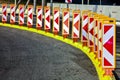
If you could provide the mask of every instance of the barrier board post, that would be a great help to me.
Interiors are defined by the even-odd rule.
[[[7,22],[7,4],[2,4],[2,22],[5,23]]]
[[[53,12],[53,31],[54,35],[57,35],[59,31],[60,25],[60,8],[58,7],[54,7]]]
[[[67,38],[69,35],[69,24],[70,20],[69,19],[70,15],[70,11],[69,8],[64,8],[62,11],[62,32],[63,38]]]
[[[105,70],[105,74],[108,75],[112,76],[112,70],[114,70],[116,66],[116,61],[115,63],[116,59],[116,41],[115,43],[116,39],[116,20],[111,18],[109,19],[108,19],[103,20],[102,24],[103,22],[103,28],[102,26],[103,34],[102,32],[103,36],[103,39],[102,37],[103,43],[103,47],[102,48],[103,52],[102,57],[102,66]]]
[[[43,16],[45,16],[44,21],[44,28],[46,32],[49,32],[51,28],[50,24],[51,20],[50,22],[51,18],[50,20],[50,8],[51,7],[48,6],[44,7],[44,11],[45,15]]]
[[[81,35],[81,41],[83,44],[83,46],[87,46],[88,44],[88,22],[89,20],[88,15],[90,11],[82,11],[82,22]]]
[[[42,6],[37,6],[37,11],[36,9],[37,16],[37,20],[36,27],[39,31],[42,27],[42,15],[43,11],[42,10]]]
[[[28,28],[31,28],[33,25],[33,6],[32,5],[28,5],[28,9],[27,20],[27,24]]]
[[[24,25],[24,5],[19,5],[19,24],[20,26]]]
[[[72,26],[72,36],[73,42],[77,42],[80,37],[80,10],[74,10],[73,13],[73,19],[72,23],[73,21]]]
[[[10,23],[13,24],[15,23],[15,6],[16,5],[12,4],[10,6]]]

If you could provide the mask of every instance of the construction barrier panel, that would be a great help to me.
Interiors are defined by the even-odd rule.
[[[103,52],[102,49],[103,45],[102,47],[103,42],[102,39],[103,33],[102,35],[103,32],[102,27],[103,23],[102,22],[103,20],[108,18],[108,17],[103,15],[99,15],[100,20],[99,18],[98,23],[98,47],[99,45],[98,50],[98,59],[101,59],[102,57]]]
[[[24,25],[24,5],[19,5],[19,24],[20,26]]]
[[[59,30],[60,26],[60,8],[58,7],[54,7],[53,12],[53,32],[55,35],[58,34],[58,33],[60,29]]]
[[[89,22],[88,27],[88,47],[89,47],[91,52],[94,52],[94,31],[95,23],[94,16],[98,15],[97,14],[92,12],[90,12],[88,16],[89,16],[88,24]]]
[[[77,42],[80,37],[80,10],[74,10],[73,13],[73,19],[72,23],[73,21],[72,28],[72,38],[74,42]]]
[[[48,6],[44,7],[44,17],[45,15],[44,22],[44,29],[46,32],[50,31],[51,28],[50,23],[51,22],[50,19],[51,21],[50,16],[50,8],[51,7]]]
[[[7,4],[2,4],[2,21],[3,23],[7,22]]]
[[[86,46],[88,45],[88,29],[89,19],[88,15],[90,11],[82,11],[82,22],[81,35],[81,41],[85,47]]]
[[[15,6],[16,5],[12,4],[10,6],[10,23],[13,24],[15,23]]]
[[[37,29],[41,29],[42,27],[42,12],[43,14],[42,6],[37,6],[37,11],[36,9],[37,16],[37,20],[36,27]]]
[[[98,50],[98,59],[101,59],[102,55],[102,30],[103,32],[102,27],[102,20],[104,19],[99,19],[98,22],[98,47],[99,45]]]
[[[29,5],[28,8],[27,21],[27,25],[30,29],[33,25],[33,6],[31,5]]]
[[[115,19],[110,19],[112,18],[108,19],[104,19],[102,23],[103,23],[102,27],[103,25],[102,29],[103,31],[102,35],[103,35],[102,41],[103,41],[102,51],[103,49],[102,60],[102,66],[105,70],[106,71],[106,75],[112,75],[112,70],[114,70],[116,66],[115,60],[116,62],[116,56],[115,58],[116,54],[116,49],[115,51],[116,47],[115,45],[116,41],[115,43],[116,39],[116,23]]]
[[[70,10],[68,8],[64,8],[62,11],[62,34],[64,38],[68,37],[69,36],[69,32],[70,20],[69,21],[70,14]]]
[[[98,46],[99,48],[98,43],[98,23],[99,17],[98,16],[94,16],[95,23],[94,32],[94,52],[96,53],[96,57],[98,57]]]

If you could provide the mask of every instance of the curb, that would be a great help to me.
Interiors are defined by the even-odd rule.
[[[93,64],[97,72],[99,80],[112,80],[110,76],[104,76],[104,72],[105,73],[103,69],[102,70],[102,66],[100,66],[100,62],[96,57],[95,59],[95,55],[94,52],[90,52],[90,51],[89,47],[85,46],[82,46],[84,45],[80,42],[73,43],[73,40],[71,39],[66,39],[68,38],[63,39],[63,37],[58,35],[55,35],[51,33],[40,30],[38,30],[34,28],[29,28],[25,26],[14,25],[3,23],[0,22],[0,26],[1,26],[17,29],[27,31],[35,33],[46,36],[47,37],[48,37],[61,41],[74,47],[80,49],[83,53],[87,55]]]

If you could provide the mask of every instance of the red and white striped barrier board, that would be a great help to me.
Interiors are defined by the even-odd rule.
[[[82,14],[82,22],[81,35],[81,42],[86,43],[85,45],[89,44],[88,43],[88,26],[89,20],[88,15],[89,11],[83,11]]]
[[[15,23],[15,6],[16,5],[12,4],[10,6],[10,23],[13,24]]]
[[[103,28],[102,26],[103,34],[103,39],[102,37],[103,43],[103,48],[102,46],[103,50],[102,59],[102,64],[103,68],[115,68],[116,65],[115,60],[116,58],[115,57],[116,53],[115,48],[116,48],[115,43],[116,39],[115,41],[116,37],[115,39],[116,33],[116,28],[115,30],[116,24],[115,19],[111,19],[109,20],[104,20],[103,23]]]
[[[50,31],[51,28],[50,23],[50,19],[51,21],[50,16],[50,7],[46,6],[44,9],[45,18],[43,19],[45,20],[44,23],[45,23],[44,28],[46,32]]]
[[[66,3],[72,3],[72,0],[65,0]]]
[[[88,34],[89,34],[88,37],[88,46],[90,47],[94,47],[94,28],[95,24],[94,19],[93,17],[89,17],[89,21]]]
[[[80,37],[80,10],[74,10],[73,13],[73,22],[72,26],[73,24],[72,29],[72,37],[74,42],[76,42]]]
[[[36,27],[37,29],[41,29],[42,27],[42,15],[43,11],[42,10],[42,6],[37,6],[37,13],[36,11],[37,15],[37,20]]]
[[[24,5],[19,5],[19,25],[23,25],[24,23]]]
[[[7,4],[2,4],[2,21],[3,23],[7,22]]]
[[[100,18],[96,17],[93,19],[95,19],[95,23],[94,32],[94,52],[97,53],[98,53],[98,46],[99,48],[98,43],[98,19]]]
[[[30,29],[33,25],[33,6],[31,5],[28,6],[28,10],[27,21],[27,25]]]
[[[64,7],[63,11],[62,15],[63,13],[62,18],[62,34],[65,39],[69,34],[69,18],[70,14],[69,9],[65,8]]]
[[[99,19],[98,24],[98,47],[99,45],[98,50],[98,59],[101,59],[102,55],[102,20],[104,19]]]
[[[58,34],[60,26],[60,8],[58,7],[54,7],[53,14],[53,32],[54,34]]]

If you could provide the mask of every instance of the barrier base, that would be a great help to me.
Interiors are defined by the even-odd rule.
[[[78,42],[78,38],[73,38],[73,42]]]
[[[111,68],[107,68],[103,70],[105,70],[105,75],[113,77],[113,72],[111,71],[115,70]]]
[[[53,32],[54,35],[58,35],[58,32]]]
[[[37,30],[41,30],[41,27],[36,27]]]
[[[67,38],[69,35],[63,35],[63,39]]]
[[[28,25],[28,28],[32,28],[32,25]]]
[[[50,29],[46,29],[45,32],[50,32]]]
[[[87,42],[83,42],[83,46],[87,46]]]

